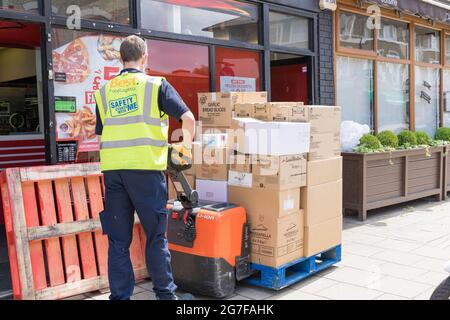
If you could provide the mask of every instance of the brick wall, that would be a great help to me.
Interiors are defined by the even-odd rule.
[[[332,12],[328,10],[319,12],[318,29],[318,37],[319,41],[318,45],[319,55],[319,71],[318,78],[319,104],[324,105],[335,105],[334,96],[335,87],[334,82],[334,70],[333,72],[334,64],[333,37],[333,19]]]

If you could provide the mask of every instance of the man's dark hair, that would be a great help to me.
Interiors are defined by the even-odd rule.
[[[124,39],[121,45],[120,50],[121,57],[124,62],[130,62],[137,61],[143,57],[146,52],[146,45],[145,41],[141,38],[135,35],[131,35]]]

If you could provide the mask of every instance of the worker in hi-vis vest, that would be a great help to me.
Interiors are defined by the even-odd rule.
[[[191,299],[186,296],[180,297],[175,294],[176,289],[171,268],[171,260],[166,233],[168,219],[167,202],[167,186],[164,171],[167,167],[169,123],[168,115],[182,122],[183,143],[174,147],[178,155],[183,155],[183,159],[192,159],[191,145],[195,132],[195,118],[174,88],[164,78],[148,76],[144,72],[148,57],[146,42],[137,36],[129,36],[123,40],[120,49],[121,58],[124,68],[119,74],[95,93],[97,120],[96,132],[100,140],[100,161],[105,183],[105,209],[100,216],[103,231],[108,237],[108,276],[111,293],[109,299],[114,300],[127,300],[132,296],[135,282],[129,249],[132,241],[135,210],[146,235],[146,263],[157,299],[166,300]]]

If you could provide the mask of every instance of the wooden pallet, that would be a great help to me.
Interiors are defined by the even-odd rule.
[[[14,299],[59,299],[108,287],[107,270],[107,259],[108,241],[106,236],[102,235],[99,214],[104,208],[103,196],[104,192],[103,180],[98,164],[87,164],[65,165],[7,169],[1,173],[0,180]],[[144,246],[145,240],[143,231],[136,216],[136,221],[130,253],[137,281],[148,276],[145,264]]]
[[[256,274],[244,281],[250,284],[275,290],[280,290],[304,279],[310,276],[335,264],[341,260],[341,245],[337,246],[311,257],[307,257],[299,259],[284,265],[278,268],[274,268],[257,264],[251,264],[251,268],[255,271]]]

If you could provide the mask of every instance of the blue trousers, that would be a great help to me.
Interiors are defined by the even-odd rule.
[[[177,287],[174,283],[171,266],[171,259],[166,234],[168,216],[166,207],[167,199],[167,188],[164,173],[157,171],[129,170],[104,171],[105,190],[105,211],[100,215],[103,231],[108,237],[109,242],[108,257],[108,275],[111,293],[110,300],[128,300],[133,293],[135,281],[129,250],[132,240],[134,221],[134,212],[136,211],[147,238],[146,245],[146,264],[153,283],[156,296],[161,299],[168,299],[173,296]]]

